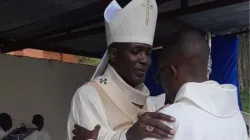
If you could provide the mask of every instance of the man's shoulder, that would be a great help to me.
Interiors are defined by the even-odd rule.
[[[89,82],[87,83],[86,83],[77,89],[74,95],[74,98],[78,98],[81,97],[81,99],[87,100],[92,99],[96,97],[100,97],[99,96],[97,89]],[[82,98],[83,97],[85,98]]]
[[[166,124],[170,127],[174,129],[180,129],[184,127],[182,126],[189,126],[189,122],[192,122],[192,118],[193,119],[190,114],[192,114],[191,109],[192,111],[192,107],[191,106],[184,103],[175,103],[173,104],[165,107],[159,111],[161,113],[172,116],[177,119],[176,120],[175,123],[173,123],[163,122]]]
[[[95,78],[88,82],[87,82],[77,89],[76,93],[74,94],[76,95],[83,96],[83,94],[85,98],[88,98],[90,96],[99,96],[98,92],[100,92],[100,89],[98,89],[102,87],[99,87],[98,82],[99,84],[98,80],[99,81],[106,78],[107,77],[101,76],[99,76]]]
[[[77,89],[77,92],[81,92],[80,93],[82,92],[89,91],[96,91],[95,86],[94,88],[92,84],[91,83],[93,82],[88,82],[84,84]]]
[[[187,103],[179,102],[181,103],[175,103],[171,105],[166,107],[159,111],[162,113],[173,116],[178,120],[179,118],[179,122],[180,121],[184,119],[187,119],[191,117],[193,117],[189,115],[190,113],[191,115],[194,110],[194,106]]]

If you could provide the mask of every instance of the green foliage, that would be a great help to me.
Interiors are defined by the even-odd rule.
[[[78,60],[78,63],[81,64],[89,65],[93,66],[97,66],[99,64],[100,60],[101,59],[95,58],[93,58],[84,56],[80,56]]]
[[[242,89],[241,92],[241,99],[243,112],[245,112],[250,113],[250,88],[244,88],[246,89]]]

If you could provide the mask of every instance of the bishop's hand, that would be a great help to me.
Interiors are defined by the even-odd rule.
[[[139,118],[139,119],[133,126],[129,128],[126,134],[127,140],[141,140],[148,137],[153,138],[161,139],[172,138],[173,134],[174,136],[175,131],[163,123],[162,122],[162,121],[173,122],[175,121],[175,118],[172,117],[158,112],[148,112],[144,114]]]
[[[97,140],[100,128],[100,125],[95,126],[94,130],[91,131],[87,129],[76,124],[73,126],[76,128],[72,131],[75,136],[74,135],[73,140]]]

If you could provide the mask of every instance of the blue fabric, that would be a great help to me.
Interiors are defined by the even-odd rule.
[[[154,96],[164,93],[164,91],[163,87],[155,82],[155,78],[154,77],[156,74],[158,70],[158,61],[159,51],[155,50],[156,51],[153,51],[151,56],[152,58],[152,60],[151,65],[149,69],[145,80],[145,84],[148,88],[150,90],[151,96]]]
[[[213,39],[212,42],[211,52],[212,66],[212,72],[210,75],[210,79],[216,81],[221,84],[232,84],[236,86],[238,90],[238,96],[239,106],[242,110],[241,105],[238,78],[238,51],[239,40],[237,36],[233,35],[227,35],[225,36],[219,36]]]

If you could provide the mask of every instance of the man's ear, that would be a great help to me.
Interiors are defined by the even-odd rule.
[[[177,72],[177,70],[175,66],[170,66],[170,70],[173,78],[176,79],[178,75]]]
[[[113,46],[110,46],[108,49],[109,60],[111,64],[115,64],[116,63],[117,55],[117,48]]]

